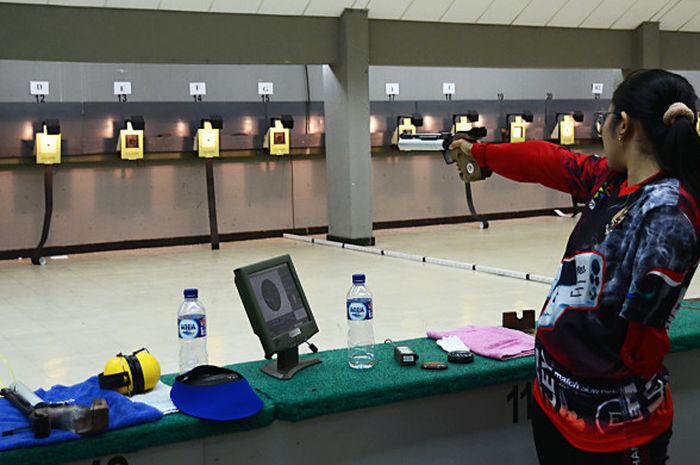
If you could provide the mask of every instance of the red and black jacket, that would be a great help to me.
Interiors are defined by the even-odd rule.
[[[670,347],[667,331],[694,273],[700,256],[697,237],[700,230],[700,212],[697,204],[679,180],[660,173],[634,186],[628,186],[625,174],[612,172],[605,158],[579,154],[547,142],[532,141],[518,144],[475,144],[472,151],[478,163],[514,181],[533,182],[570,194],[586,206],[570,237],[558,272],[540,315],[536,340],[537,375],[534,397],[562,434],[576,447],[595,452],[611,452],[635,447],[652,439],[667,429],[672,422],[673,406],[663,359]]]

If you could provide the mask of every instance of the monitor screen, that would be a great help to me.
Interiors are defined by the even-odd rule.
[[[522,129],[523,128],[515,126],[517,127],[513,127],[513,138],[522,138]]]
[[[320,363],[320,359],[312,358],[299,359],[299,345],[305,342],[319,331],[308,301],[290,256],[284,255],[234,269],[234,282],[254,332],[260,339],[266,358],[270,359],[277,353],[277,360],[259,367],[264,373],[279,379],[289,379],[296,373],[305,368]]]
[[[259,337],[267,358],[275,354],[292,350],[296,351],[298,346],[318,332],[317,324],[290,256],[285,255],[242,267],[234,270],[234,281],[247,315],[255,334]]]
[[[307,311],[294,278],[287,263],[283,263],[270,268],[261,270],[250,274],[249,278],[253,293],[261,312],[263,319],[272,338],[276,337],[294,330],[309,321]]]

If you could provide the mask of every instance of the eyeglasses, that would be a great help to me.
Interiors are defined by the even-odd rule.
[[[602,112],[597,114],[595,125],[596,130],[599,137],[603,136],[602,135],[602,130],[603,126],[609,115],[613,114],[617,114],[619,112],[613,111],[609,111],[607,112]]]

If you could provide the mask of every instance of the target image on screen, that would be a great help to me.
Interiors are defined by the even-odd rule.
[[[284,255],[234,269],[234,282],[254,332],[259,338],[264,350],[266,358],[271,359],[275,354],[277,359],[260,367],[261,371],[277,379],[290,379],[297,373],[307,368],[321,363],[320,358],[306,357],[299,359],[299,345],[309,340],[319,330],[294,265],[289,255]]]
[[[249,278],[252,289],[271,337],[275,337],[293,330],[308,321],[306,310],[288,265],[282,264],[256,273],[252,273]]]

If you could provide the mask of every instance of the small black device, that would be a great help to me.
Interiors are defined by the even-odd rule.
[[[444,370],[448,369],[448,365],[446,363],[442,362],[432,361],[427,361],[429,362],[424,362],[421,366],[422,369],[429,370]]]
[[[270,118],[270,126],[275,128],[276,121],[280,121],[283,128],[292,129],[294,128],[294,120],[292,115],[284,114],[279,117],[274,117]]]
[[[269,375],[279,379],[290,379],[297,371],[322,362],[318,359],[299,360],[298,346],[318,332],[317,325],[289,254],[279,257],[236,269],[234,273],[236,286],[254,332],[260,339],[267,359],[277,353],[277,361],[263,366],[262,371]]]
[[[466,364],[473,363],[474,359],[473,353],[470,351],[459,350],[457,351],[452,351],[448,353],[448,360],[450,363],[461,364]]]
[[[202,118],[200,127],[204,127],[204,123],[205,121],[209,121],[210,122],[213,129],[222,129],[223,127],[223,119],[221,115],[210,115],[209,118],[203,119]]]
[[[413,351],[410,347],[406,346],[394,346],[394,357],[399,364],[403,367],[408,366],[416,366],[416,362],[418,361],[418,354]]]
[[[135,130],[145,130],[145,121],[143,116],[139,115],[133,115],[126,121],[132,123],[132,128]]]
[[[406,346],[398,346],[390,339],[386,339],[383,343],[393,345],[394,349],[394,357],[397,363],[401,366],[415,366],[419,357],[410,347]]]
[[[58,119],[47,119],[47,120],[43,122],[42,126],[45,125],[47,130],[47,134],[54,134],[52,135],[60,134],[61,132],[60,124]]]
[[[406,346],[394,346],[394,356],[396,361],[402,366],[415,366],[419,357],[410,347]]]

